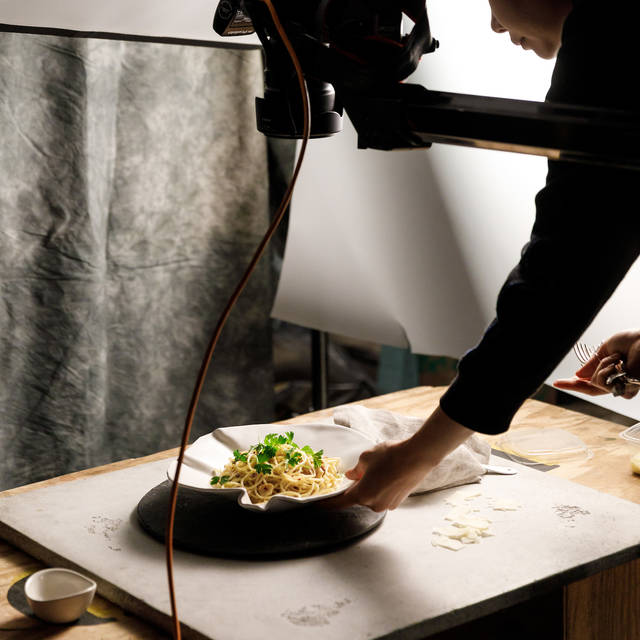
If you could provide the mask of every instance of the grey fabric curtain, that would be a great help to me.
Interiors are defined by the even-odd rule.
[[[218,313],[243,271],[268,223],[269,197],[266,141],[255,129],[253,98],[263,90],[260,52],[2,33],[0,37],[0,362],[0,490],[79,469],[177,446],[195,378]],[[228,324],[213,362],[195,426],[194,438],[220,425],[270,421],[274,415],[269,314],[275,286],[269,260],[263,260]]]

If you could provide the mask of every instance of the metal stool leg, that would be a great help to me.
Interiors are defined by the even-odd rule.
[[[312,398],[313,410],[319,410],[328,407],[328,344],[329,338],[328,333],[311,329],[311,356]]]

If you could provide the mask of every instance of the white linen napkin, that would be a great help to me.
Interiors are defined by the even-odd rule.
[[[412,495],[460,485],[478,482],[486,471],[483,465],[489,462],[491,446],[474,434],[470,438],[448,455],[431,471],[423,479],[411,494]],[[408,438],[418,430],[425,421],[421,418],[405,416],[381,409],[369,409],[361,405],[349,405],[335,408],[333,415],[334,423],[357,430],[378,443],[387,440],[400,440]]]

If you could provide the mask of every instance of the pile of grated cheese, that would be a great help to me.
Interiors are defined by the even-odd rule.
[[[455,551],[462,549],[465,545],[479,543],[482,538],[494,535],[490,530],[491,520],[482,513],[475,500],[484,496],[480,489],[466,489],[456,492],[445,501],[454,508],[444,518],[449,524],[432,528],[431,545]],[[486,506],[495,511],[515,511],[521,507],[520,503],[510,498],[500,498],[486,497]]]

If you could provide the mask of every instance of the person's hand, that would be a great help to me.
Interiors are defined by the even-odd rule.
[[[627,374],[635,378],[640,378],[640,330],[616,333],[600,345],[595,354],[581,367],[577,370],[573,378],[556,380],[552,385],[556,388],[584,393],[593,396],[600,395],[612,392],[614,386],[606,382],[611,375],[615,374],[620,363]],[[640,391],[640,387],[636,385],[626,385],[620,397],[631,399]]]
[[[449,453],[468,438],[473,432],[449,418],[438,407],[417,433],[407,440],[394,442],[384,442],[362,453],[355,467],[346,472],[346,476],[356,481],[345,493],[325,502],[328,508],[343,509],[357,504],[367,506],[377,512],[396,508],[411,492],[428,472],[432,469]]]
[[[422,479],[433,467],[433,463],[417,456],[410,440],[393,442],[389,441],[381,443],[361,454],[356,466],[345,473],[346,477],[356,481],[346,492],[327,503],[329,507],[339,509],[358,504],[367,506],[377,512],[395,508],[406,498]]]

